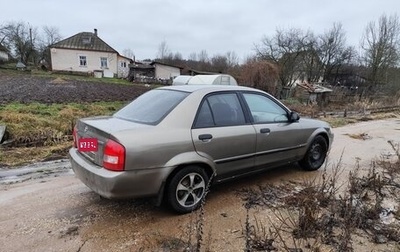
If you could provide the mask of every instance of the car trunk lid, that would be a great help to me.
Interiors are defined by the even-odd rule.
[[[80,119],[77,123],[75,136],[77,142],[83,138],[93,138],[97,139],[98,147],[96,151],[80,151],[81,154],[87,159],[99,166],[103,166],[103,162],[104,148],[108,139],[110,139],[113,133],[130,129],[139,128],[145,127],[146,125],[136,123],[126,120],[110,116],[105,117],[97,117]]]

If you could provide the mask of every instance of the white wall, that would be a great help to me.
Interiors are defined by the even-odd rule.
[[[117,68],[118,70],[117,63],[118,65],[117,54],[113,53],[91,51],[73,50],[67,49],[51,48],[51,59],[52,69],[56,71],[67,71],[82,72],[91,73],[95,70],[102,70],[100,58],[105,56],[107,59],[107,63],[108,69],[106,69],[116,75],[118,73]],[[80,56],[86,56],[87,66],[80,66]]]
[[[155,67],[155,78],[165,79],[169,79],[180,75],[180,68],[169,66],[159,64],[155,63],[154,65]]]
[[[3,51],[0,51],[0,60],[7,61],[8,61],[9,57],[8,59],[8,53]]]
[[[130,60],[123,57],[118,57],[118,77],[121,78],[127,78],[129,73],[129,68]],[[122,66],[122,63],[125,63],[125,67]]]

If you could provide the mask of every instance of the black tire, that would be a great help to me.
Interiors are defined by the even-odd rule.
[[[188,166],[177,172],[173,177],[170,182],[167,186],[167,199],[168,203],[173,209],[179,213],[187,213],[192,211],[196,209],[201,205],[202,201],[205,196],[208,185],[209,178],[206,173],[205,170],[197,166]]]
[[[325,161],[327,154],[328,149],[328,145],[326,140],[323,136],[319,135],[313,139],[313,140],[310,146],[302,160],[299,163],[300,165],[304,170],[313,171],[317,170],[322,166]]]

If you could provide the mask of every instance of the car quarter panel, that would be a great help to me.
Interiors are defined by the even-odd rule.
[[[95,165],[86,159],[73,147],[69,152],[72,169],[76,175],[84,184],[97,193],[105,198],[116,199],[131,198],[153,196],[157,195],[161,188],[163,182],[171,172],[172,168],[166,167],[168,168],[145,169],[119,172],[110,171],[96,165]]]
[[[155,126],[151,129],[134,131],[124,131],[115,133],[114,136],[121,144],[125,146],[126,152],[125,170],[146,169],[150,169],[164,167],[171,163],[170,160],[181,153],[194,152],[193,144],[191,140],[190,129],[178,128],[166,128]]]
[[[331,128],[329,124],[325,122],[308,118],[301,118],[299,122],[300,122],[303,128],[303,132],[302,137],[306,143],[306,148],[303,149],[301,154],[304,155],[310,145],[315,137],[320,134],[327,138],[328,143],[328,147],[330,150],[333,140],[334,136],[332,132],[331,133]]]
[[[183,153],[196,153],[192,142],[191,133],[191,126],[195,117],[196,112],[202,96],[191,94],[182,101],[157,125],[147,127],[143,129],[138,129],[115,132],[113,136],[126,147],[126,170],[150,168],[156,168],[168,166],[174,166],[179,165],[178,160],[182,160],[178,156]],[[195,158],[194,154],[192,157]]]

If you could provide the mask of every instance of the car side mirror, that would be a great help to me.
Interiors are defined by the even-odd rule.
[[[293,111],[291,111],[289,117],[290,122],[295,122],[299,121],[300,117],[298,113]]]

